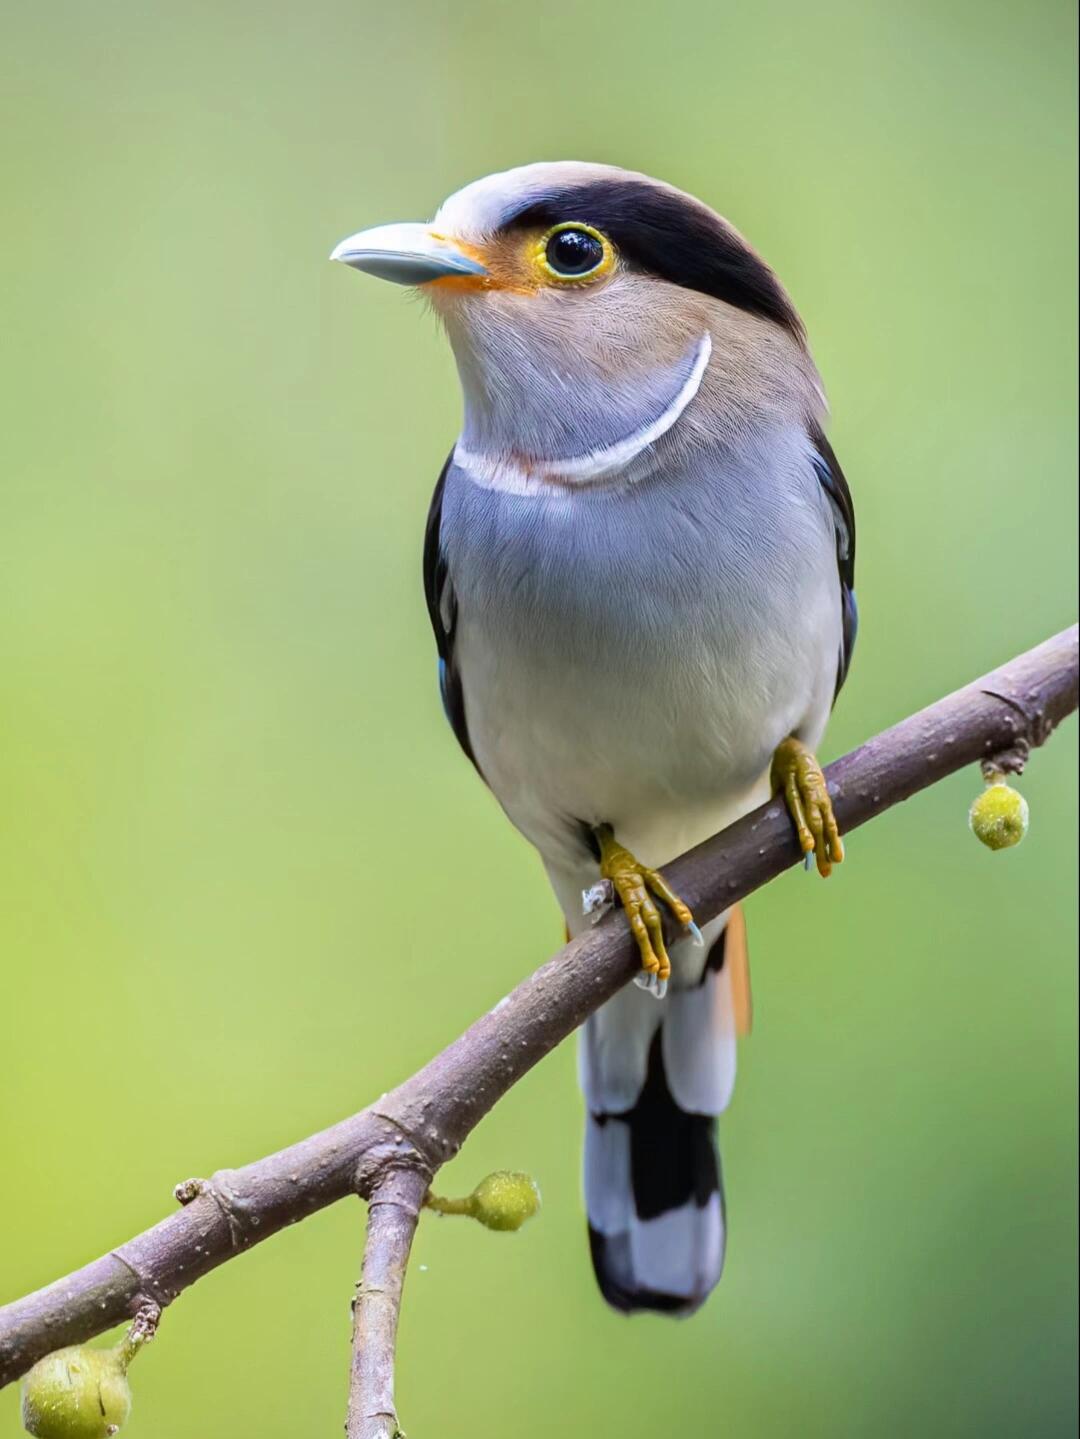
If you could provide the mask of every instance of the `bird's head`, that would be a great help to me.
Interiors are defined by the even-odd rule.
[[[729,223],[697,199],[644,175],[600,165],[562,162],[529,165],[480,179],[448,198],[431,222],[387,225],[353,234],[334,249],[331,258],[363,272],[420,289],[444,323],[456,356],[466,402],[460,453],[473,457],[477,471],[518,466],[524,474],[565,481],[596,479],[634,464],[676,426],[682,443],[697,435],[733,434],[769,415],[812,414],[821,407],[820,389],[797,313],[774,273]]]

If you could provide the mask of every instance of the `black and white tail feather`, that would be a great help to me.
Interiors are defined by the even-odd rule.
[[[705,926],[705,951],[685,940],[671,946],[673,980],[663,1000],[630,985],[586,1022],[580,1053],[581,1081],[587,1104],[584,1180],[592,1259],[599,1286],[607,1302],[625,1314],[644,1310],[686,1316],[698,1309],[722,1276],[726,1237],[725,1203],[715,1121],[730,1102],[735,1078],[737,1037],[749,1026],[749,992],[741,915],[735,910]]]

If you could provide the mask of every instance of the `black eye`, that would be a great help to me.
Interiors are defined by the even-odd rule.
[[[556,232],[548,239],[544,253],[548,265],[558,275],[575,278],[587,275],[599,267],[605,260],[605,248],[601,238],[585,229],[567,228]]]

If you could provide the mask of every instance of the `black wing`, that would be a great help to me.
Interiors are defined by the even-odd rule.
[[[476,763],[467,729],[464,694],[454,655],[454,633],[457,615],[457,603],[440,540],[442,501],[445,481],[452,457],[444,464],[433,494],[426,527],[423,560],[423,580],[428,611],[437,644],[439,683],[444,712],[462,749],[475,767]]]
[[[814,466],[833,513],[836,536],[836,550],[842,605],[842,643],[838,663],[834,702],[847,676],[855,643],[858,625],[858,614],[854,588],[855,574],[856,527],[853,502],[850,490],[832,447],[821,429],[816,425],[811,427],[811,438],[815,447]]]

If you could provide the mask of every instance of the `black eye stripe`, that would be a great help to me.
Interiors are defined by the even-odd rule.
[[[685,288],[704,293],[776,323],[801,340],[802,325],[787,294],[770,268],[724,220],[691,199],[635,178],[598,180],[551,190],[510,210],[502,219],[502,226],[545,229],[587,215],[589,224],[607,236],[624,262]]]

